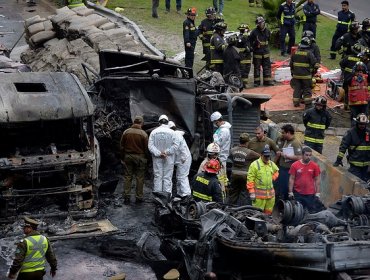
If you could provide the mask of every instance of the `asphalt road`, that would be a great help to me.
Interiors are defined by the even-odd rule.
[[[357,20],[361,23],[364,18],[369,17],[370,17],[370,5],[369,0],[349,0],[350,10],[355,13],[356,17]],[[337,16],[338,11],[342,10],[341,9],[341,4],[342,0],[316,0],[315,2],[320,5],[320,10],[334,15]]]

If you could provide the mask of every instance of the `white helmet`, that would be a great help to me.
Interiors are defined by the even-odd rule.
[[[220,153],[220,148],[218,144],[214,143],[210,143],[207,147],[207,149],[206,149],[208,153]]]
[[[168,123],[168,127],[171,128],[176,127],[175,123],[173,121],[169,121]]]
[[[161,115],[158,120],[159,121],[163,120],[167,120],[168,121],[169,120],[167,116],[165,115]]]
[[[216,111],[212,113],[210,117],[211,122],[217,121],[218,120],[222,118],[222,116],[220,112]]]

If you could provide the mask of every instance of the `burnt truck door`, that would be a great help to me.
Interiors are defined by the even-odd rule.
[[[77,214],[83,209],[89,209],[96,205],[95,196],[96,189],[95,182],[98,175],[99,153],[99,146],[94,135],[93,105],[87,93],[74,75],[67,73],[31,73],[22,73],[0,74],[1,83],[0,88],[1,107],[0,114],[0,178],[0,220],[12,217],[25,211],[38,210],[42,211],[43,206],[53,209],[52,205],[58,206],[54,215],[60,215],[62,209],[72,215]],[[49,216],[52,211],[45,210]]]

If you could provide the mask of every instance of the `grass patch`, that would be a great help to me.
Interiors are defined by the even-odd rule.
[[[121,13],[144,28],[149,27],[160,32],[167,32],[173,35],[178,35],[182,39],[182,23],[185,18],[185,11],[190,7],[196,7],[199,15],[196,19],[196,25],[199,25],[201,20],[205,17],[204,13],[205,9],[211,5],[213,1],[186,0],[186,6],[182,7],[181,15],[176,13],[176,0],[171,0],[171,13],[165,13],[165,1],[160,1],[160,5],[158,9],[159,19],[152,18],[151,13],[151,0],[137,0],[133,1],[123,0],[109,0],[107,7],[113,9],[118,6],[126,9]],[[256,16],[264,13],[263,8],[249,8],[247,0],[225,0],[224,13],[225,22],[228,24],[228,30],[236,30],[240,23],[247,23],[252,28],[256,27],[254,23]],[[339,58],[335,61],[328,59],[332,36],[335,30],[336,21],[320,15],[318,19],[317,38],[317,42],[320,47],[322,58],[322,63],[330,69],[339,68]],[[276,60],[281,59],[279,55],[279,50],[272,49],[272,58]],[[300,42],[302,30],[302,25],[296,32],[296,43]],[[167,49],[167,54],[171,55],[175,52]],[[201,45],[200,39],[197,44]]]

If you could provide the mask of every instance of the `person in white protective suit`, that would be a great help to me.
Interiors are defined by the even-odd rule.
[[[220,149],[219,159],[221,162],[223,168],[221,168],[220,172],[218,177],[222,187],[225,192],[225,188],[228,184],[228,181],[226,171],[226,163],[229,156],[231,141],[231,136],[230,132],[231,124],[228,122],[223,120],[221,113],[216,111],[211,114],[210,119],[211,121],[217,128],[213,135],[213,142],[219,145]]]
[[[152,153],[153,168],[154,180],[154,185],[153,192],[168,192],[171,197],[172,191],[172,179],[174,167],[175,154],[179,147],[180,142],[179,138],[173,130],[168,127],[168,117],[165,115],[160,115],[159,120],[160,126],[152,131],[149,137],[148,146],[149,151]]]
[[[192,161],[191,153],[183,136],[184,135],[184,131],[177,130],[175,123],[169,120],[168,126],[175,131],[179,139],[180,143],[179,148],[175,154],[175,166],[177,167],[176,171],[177,187],[177,196],[182,198],[191,195],[191,191],[188,176]]]

